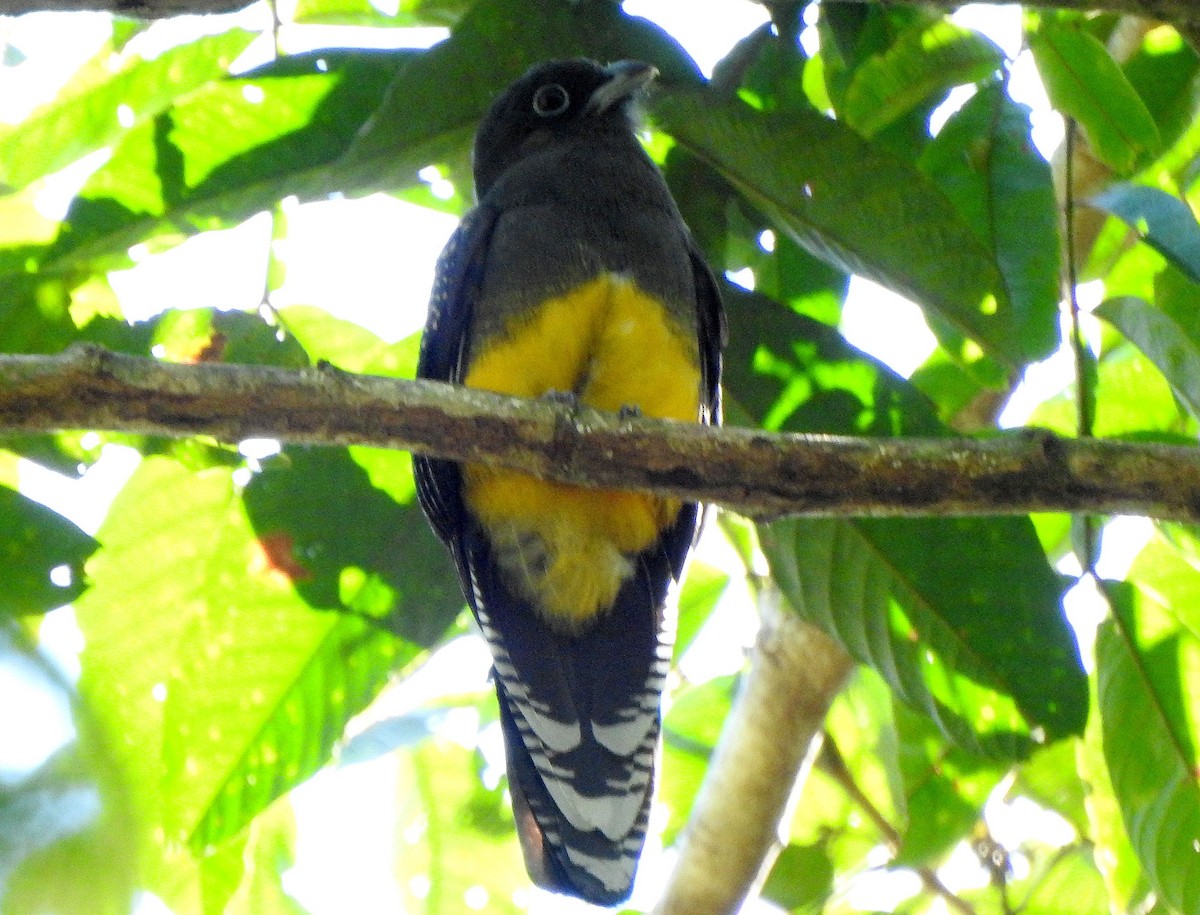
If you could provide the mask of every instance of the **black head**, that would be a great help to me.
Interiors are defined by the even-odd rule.
[[[474,176],[477,196],[481,197],[503,172],[515,162],[557,137],[577,132],[590,133],[609,131],[631,132],[628,102],[658,74],[652,65],[634,61],[622,61],[605,67],[586,58],[545,62],[532,68],[497,98],[482,121],[475,138],[474,155]]]

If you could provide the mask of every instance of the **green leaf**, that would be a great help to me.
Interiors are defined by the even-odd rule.
[[[64,915],[127,915],[131,910],[137,885],[134,831],[122,786],[114,776],[108,749],[97,737],[87,715],[56,666],[36,648],[18,621],[0,618],[0,663],[10,684],[15,673],[23,688],[5,692],[7,726],[5,736],[8,761],[0,785],[0,907],[6,915],[41,915],[50,911]],[[28,754],[16,741],[32,739],[40,747],[48,735],[39,722],[29,719],[47,704],[70,710],[73,733],[70,740],[32,771],[26,771]],[[27,723],[11,718],[11,705],[20,702],[34,690],[39,700],[24,711]]]
[[[675,662],[688,649],[708,619],[730,584],[730,576],[723,572],[698,560],[694,560],[689,564],[678,602],[678,621],[674,652]]]
[[[284,569],[273,567],[265,546],[258,554],[245,522],[225,527],[207,564],[208,582],[203,594],[204,611],[194,616],[182,641],[199,649],[181,653],[168,681],[164,718],[165,793],[164,824],[170,838],[186,842],[199,853],[236,834],[277,796],[312,775],[330,756],[333,744],[352,715],[364,708],[386,681],[394,662],[416,652],[352,615],[314,613],[294,591]]]
[[[299,595],[313,608],[355,614],[385,628],[412,644],[407,653],[435,644],[464,606],[457,575],[444,547],[431,532],[413,496],[414,486],[408,487],[410,501],[401,505],[371,484],[365,471],[345,452],[338,449],[290,447],[266,462],[243,492],[246,511],[271,568],[288,577]]]
[[[957,843],[969,837],[981,817],[984,803],[1005,773],[1005,767],[992,760],[983,759],[947,743],[936,723],[895,702],[895,723],[899,746],[899,758],[907,816],[896,861],[897,865],[936,866]]]
[[[95,585],[76,606],[86,639],[80,688],[107,735],[120,744],[120,762],[149,845],[186,840],[199,851],[237,833],[259,810],[322,765],[349,717],[364,706],[386,679],[397,659],[412,658],[426,642],[397,639],[401,633],[427,634],[458,609],[461,597],[437,599],[451,588],[436,581],[428,592],[412,577],[441,568],[431,562],[415,565],[410,577],[388,570],[408,560],[407,536],[431,538],[424,524],[403,521],[405,511],[361,482],[364,475],[342,452],[328,451],[314,468],[299,457],[294,479],[278,471],[254,488],[250,515],[269,528],[256,534],[224,468],[190,474],[169,460],[148,459],[118,497],[100,534],[104,547],[88,566]],[[324,537],[342,536],[338,518],[361,529],[344,541],[308,536],[302,520],[324,511]],[[274,503],[305,479],[311,487],[294,496],[294,509]],[[395,635],[368,620],[396,614]],[[339,507],[338,497],[353,500],[350,507]],[[338,611],[321,614],[314,605]]]
[[[857,787],[874,808],[890,823],[902,822],[907,814],[905,792],[901,777],[899,748],[891,692],[886,683],[869,668],[859,666],[850,681],[835,699],[826,717],[826,742],[817,761],[817,767],[823,767],[835,747],[839,760],[853,775]]]
[[[1077,768],[1076,759],[1079,752],[1079,741],[1065,740],[1040,749],[1017,770],[1013,790],[1033,800],[1041,806],[1059,814],[1073,826],[1080,835],[1088,834],[1088,825],[1085,807],[1091,784],[1085,784]]]
[[[171,460],[152,457],[144,461],[116,498],[98,535],[104,545],[86,565],[92,586],[75,604],[77,620],[85,639],[78,690],[99,735],[112,754],[111,778],[128,800],[137,829],[130,831],[145,886],[159,887],[175,862],[163,843],[164,768],[163,753],[163,691],[195,615],[204,611],[205,561],[219,536],[232,495],[228,471],[219,468],[191,475]]]
[[[1187,434],[1187,415],[1179,406],[1172,390],[1164,377],[1143,354],[1131,345],[1122,345],[1113,350],[1100,361],[1095,391],[1096,415],[1093,431],[1095,435],[1105,437],[1140,435],[1158,433]],[[1068,436],[1076,433],[1076,406],[1073,388],[1039,405],[1031,416],[1029,424],[1052,429]]]
[[[952,741],[969,751],[998,758],[1022,758],[1039,742],[1081,731],[1086,710],[1086,690],[1072,638],[1059,609],[1060,588],[1026,524],[1016,520],[1008,530],[999,520],[955,519],[864,520],[853,523],[812,519],[777,522],[762,532],[763,546],[774,576],[796,612],[840,641],[856,659],[875,668],[902,699],[929,715]],[[930,545],[955,543],[954,551],[938,551]]]
[[[771,868],[761,892],[763,898],[796,915],[819,915],[833,892],[835,875],[833,865],[824,844],[806,845],[789,844],[782,849]]]
[[[1093,689],[1090,714],[1083,741],[1078,748],[1077,765],[1080,776],[1088,786],[1087,811],[1089,828],[1085,833],[1094,843],[1094,860],[1104,882],[1112,907],[1120,912],[1141,910],[1144,899],[1152,892],[1127,834],[1104,756],[1101,720],[1097,698]]]
[[[1193,83],[1200,70],[1200,57],[1173,27],[1165,25],[1149,29],[1136,52],[1123,65],[1123,69],[1131,84],[1145,103],[1159,130],[1165,148],[1176,142],[1193,121]]]
[[[68,603],[81,594],[86,586],[83,572],[85,562],[98,546],[97,542],[74,524],[50,509],[6,486],[0,484],[0,583],[0,615],[41,613]]]
[[[394,377],[414,377],[419,343],[419,333],[396,343],[388,343],[358,324],[334,317],[321,309],[310,306],[291,306],[280,311],[280,318],[286,331],[301,347],[312,365],[322,360],[344,371]]]
[[[710,754],[715,747],[723,725],[732,705],[737,678],[732,676],[720,676],[686,690],[674,700],[663,723],[664,741],[687,751],[704,755]]]
[[[1200,786],[1197,779],[1197,727],[1200,715],[1195,699],[1200,693],[1200,619],[1195,611],[1200,599],[1200,576],[1161,541],[1154,541],[1139,557],[1129,575],[1134,585],[1105,584],[1114,617],[1101,625],[1096,644],[1099,708],[1102,720],[1104,755],[1129,837],[1152,884],[1165,902],[1185,913],[1200,912],[1200,861],[1193,846],[1200,833]]]
[[[938,314],[1000,358],[1016,366],[1027,359],[998,270],[982,242],[935,185],[911,165],[868,143],[844,125],[812,112],[794,111],[763,114],[740,102],[718,100],[703,92],[672,91],[660,94],[650,106],[657,120],[676,140],[723,175],[749,201],[812,253],[839,267],[887,285]]]
[[[243,856],[245,868],[235,893],[227,906],[222,909],[222,915],[305,915],[305,911],[284,889],[281,876],[295,864],[296,825],[294,812],[288,799],[284,798],[274,803],[251,824]]]
[[[69,314],[70,292],[62,277],[42,275],[32,272],[43,249],[31,249],[27,258],[17,257],[22,262],[11,275],[0,275],[0,352],[15,353],[53,353],[65,348],[72,340],[75,330]]]
[[[855,71],[839,108],[839,114],[846,123],[865,137],[871,137],[906,114],[926,99],[943,97],[952,87],[985,79],[1003,65],[1003,53],[993,42],[976,32],[943,19],[930,22],[919,21],[903,31],[885,51],[869,59]]]
[[[780,522],[763,531],[763,545],[777,580],[797,610],[844,643],[854,657],[875,667],[899,694],[934,717],[947,734],[967,748],[1006,757],[1027,754],[1035,737],[1050,739],[1081,730],[1086,712],[1086,690],[1073,639],[1059,608],[1059,582],[1048,565],[1028,518],[925,519]],[[795,314],[760,296],[730,289],[725,297],[732,331],[725,364],[730,416],[778,430],[845,434],[936,436],[943,433],[929,404],[906,383],[848,346],[829,328]]]
[[[109,160],[89,178],[69,210],[62,234],[42,262],[60,269],[83,260],[124,265],[128,247],[157,233],[167,239],[243,221],[290,193],[302,199],[325,198],[333,188],[353,189],[339,179],[336,163],[363,124],[377,108],[396,69],[417,51],[327,51],[292,56],[234,79],[207,84],[162,113],[127,132]]]
[[[966,223],[974,228],[991,253],[1013,307],[1012,318],[1029,362],[1049,356],[1058,343],[1059,252],[1060,248],[1056,199],[1051,169],[1032,144],[1028,107],[1011,102],[1003,85],[994,82],[981,88],[947,123],[921,156],[920,167],[948,196]]]
[[[434,739],[422,743],[401,758],[396,825],[396,874],[403,898],[403,911],[433,914],[482,909],[488,912],[515,913],[522,910],[514,900],[514,893],[528,886],[509,803],[500,785],[489,790],[480,782],[478,755],[447,741]]]
[[[469,7],[467,0],[399,0],[397,12],[393,16],[383,12],[367,0],[299,0],[290,21],[300,24],[351,25],[381,27],[412,27],[453,26]]]
[[[1140,299],[1129,297],[1121,297],[1104,301],[1095,311],[1097,315],[1115,326],[1153,362],[1194,417],[1200,418],[1200,341],[1189,336],[1170,314]]]
[[[192,846],[199,850],[232,834],[281,791],[307,777],[326,761],[346,721],[372,699],[394,665],[408,661],[452,620],[461,600],[447,598],[444,581],[454,582],[444,562],[416,562],[403,543],[409,533],[432,538],[391,500],[368,486],[362,471],[341,451],[287,451],[254,478],[243,494],[248,518],[226,526],[209,563],[205,613],[197,615],[187,641],[211,647],[183,658],[168,688],[165,749],[172,803],[167,810]],[[442,572],[426,595],[417,590],[426,572]],[[387,621],[402,642],[370,621]],[[414,598],[430,616],[414,613]],[[337,611],[317,615],[309,607]],[[413,563],[400,570],[401,555]]]
[[[219,80],[257,34],[236,28],[221,34],[201,37],[169,49],[150,60],[136,60],[110,78],[48,104],[11,131],[0,135],[0,183],[15,188],[62,168],[93,151],[117,141],[124,130],[153,118],[177,99],[207,83]]]
[[[1200,225],[1186,202],[1155,187],[1119,182],[1086,200],[1088,205],[1117,217],[1134,229],[1140,239],[1160,253],[1193,281],[1200,282]]]
[[[465,158],[476,126],[494,96],[534,64],[551,58],[585,56],[603,60],[639,59],[656,65],[667,82],[696,85],[700,76],[694,64],[671,37],[650,22],[623,14],[619,6],[605,0],[589,0],[565,5],[554,0],[481,0],[458,22],[450,38],[427,51],[398,72],[382,104],[342,162],[350,185],[384,189],[413,185],[417,170],[432,162]]]
[[[1102,878],[1088,850],[1083,848],[1075,848],[1054,859],[1048,872],[1043,875],[1025,901],[1020,910],[1025,915],[1089,915],[1110,910],[1109,901]]]
[[[737,678],[733,676],[721,676],[687,688],[674,697],[667,710],[663,725],[663,763],[656,802],[666,807],[667,819],[663,834],[664,845],[671,843],[686,823],[697,793],[704,778],[708,762],[732,705]]]
[[[1046,18],[1027,36],[1035,62],[1053,106],[1082,125],[1096,157],[1122,175],[1127,174],[1146,162],[1159,151],[1161,143],[1158,129],[1146,106],[1101,42],[1087,31],[1080,19]]]

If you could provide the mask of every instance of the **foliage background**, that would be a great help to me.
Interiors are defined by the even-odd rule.
[[[348,371],[411,376],[417,339],[388,340],[312,305],[279,305],[296,203],[381,192],[456,216],[469,204],[468,140],[489,98],[535,60],[566,55],[652,60],[663,86],[648,102],[648,141],[711,263],[742,281],[725,290],[732,333],[726,372],[728,421],[777,429],[883,436],[991,435],[1025,371],[1063,349],[1074,357],[1074,380],[1035,408],[1030,422],[1063,433],[1191,444],[1200,407],[1200,232],[1187,201],[1197,177],[1196,54],[1171,28],[1082,13],[1027,12],[1024,37],[1078,156],[1049,165],[1032,145],[1029,111],[1007,93],[1013,60],[983,35],[918,6],[773,4],[774,24],[745,34],[708,80],[663,29],[599,0],[404,0],[388,14],[360,0],[301,0],[288,20],[387,29],[450,27],[450,37],[427,50],[326,47],[243,69],[237,62],[259,35],[220,19],[154,54],[137,52],[146,24],[114,19],[109,41],[47,105],[0,137],[0,352],[49,353],[81,340],[160,359],[308,366],[323,358]],[[495,712],[487,685],[464,675],[460,690],[414,705],[431,670],[462,663],[469,626],[450,566],[415,507],[408,456],[363,448],[233,447],[199,438],[173,442],[92,431],[0,441],[0,642],[10,665],[31,664],[70,698],[75,738],[33,771],[0,780],[0,905],[5,913],[125,913],[146,891],[174,912],[303,912],[284,884],[298,841],[290,792],[324,768],[389,756],[396,779],[387,861],[400,905],[425,913],[554,906],[527,891],[495,756]],[[826,746],[804,788],[762,895],[785,912],[870,912],[861,887],[886,885],[893,912],[1200,912],[1200,792],[1195,769],[1200,659],[1196,531],[1158,523],[1121,580],[1092,579],[1106,519],[1049,517],[784,520],[761,528],[729,517],[720,529],[743,564],[733,572],[695,563],[683,592],[680,655],[702,637],[723,597],[745,618],[766,573],[791,609],[838,639],[862,667],[830,713]],[[189,236],[266,219],[262,302],[246,309],[174,308],[131,322],[115,289],[120,270]],[[683,825],[740,675],[691,677],[685,664],[670,688],[657,823],[668,848]],[[908,379],[847,343],[839,330],[851,272],[902,293],[920,306],[938,345]],[[142,455],[93,537],[17,490],[23,461],[78,476],[115,444]],[[82,641],[77,679],[48,657],[44,636],[70,602]],[[80,184],[61,220],[43,216],[38,196],[69,166]],[[1093,613],[1068,626],[1061,607],[1068,591],[1091,594]],[[961,85],[974,94],[934,132],[929,117]],[[1040,811],[1039,829],[1003,832],[1004,811]],[[1101,302],[1088,314],[1078,309],[1074,281]],[[654,904],[652,885],[635,896],[635,911]]]

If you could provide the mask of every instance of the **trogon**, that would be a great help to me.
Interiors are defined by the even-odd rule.
[[[719,421],[719,369],[726,328],[719,292],[657,168],[637,141],[632,104],[657,71],[645,63],[625,61],[607,66],[580,59],[538,64],[495,99],[476,133],[473,166],[477,202],[448,243],[438,262],[417,375],[518,397],[553,397],[603,410],[706,423]],[[645,494],[569,486],[490,466],[415,459],[418,497],[433,527],[453,554],[468,602],[491,651],[515,818],[530,877],[544,887],[610,906],[628,897],[647,828],[660,723],[660,699],[672,655],[674,620],[669,597],[698,529],[698,506]]]

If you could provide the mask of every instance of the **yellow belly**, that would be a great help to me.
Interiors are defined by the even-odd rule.
[[[636,406],[645,416],[696,421],[699,415],[700,382],[696,342],[656,299],[640,290],[629,277],[606,273],[511,323],[503,339],[490,341],[473,359],[465,380],[467,386],[516,396],[539,397],[552,391],[577,393],[583,404],[614,412],[625,406]],[[541,480],[507,470],[469,463],[464,469],[465,501],[489,533],[494,553],[511,586],[530,600],[551,622],[574,629],[611,605],[622,583],[632,572],[631,556],[649,547],[678,514],[679,502],[631,492],[582,488]]]

